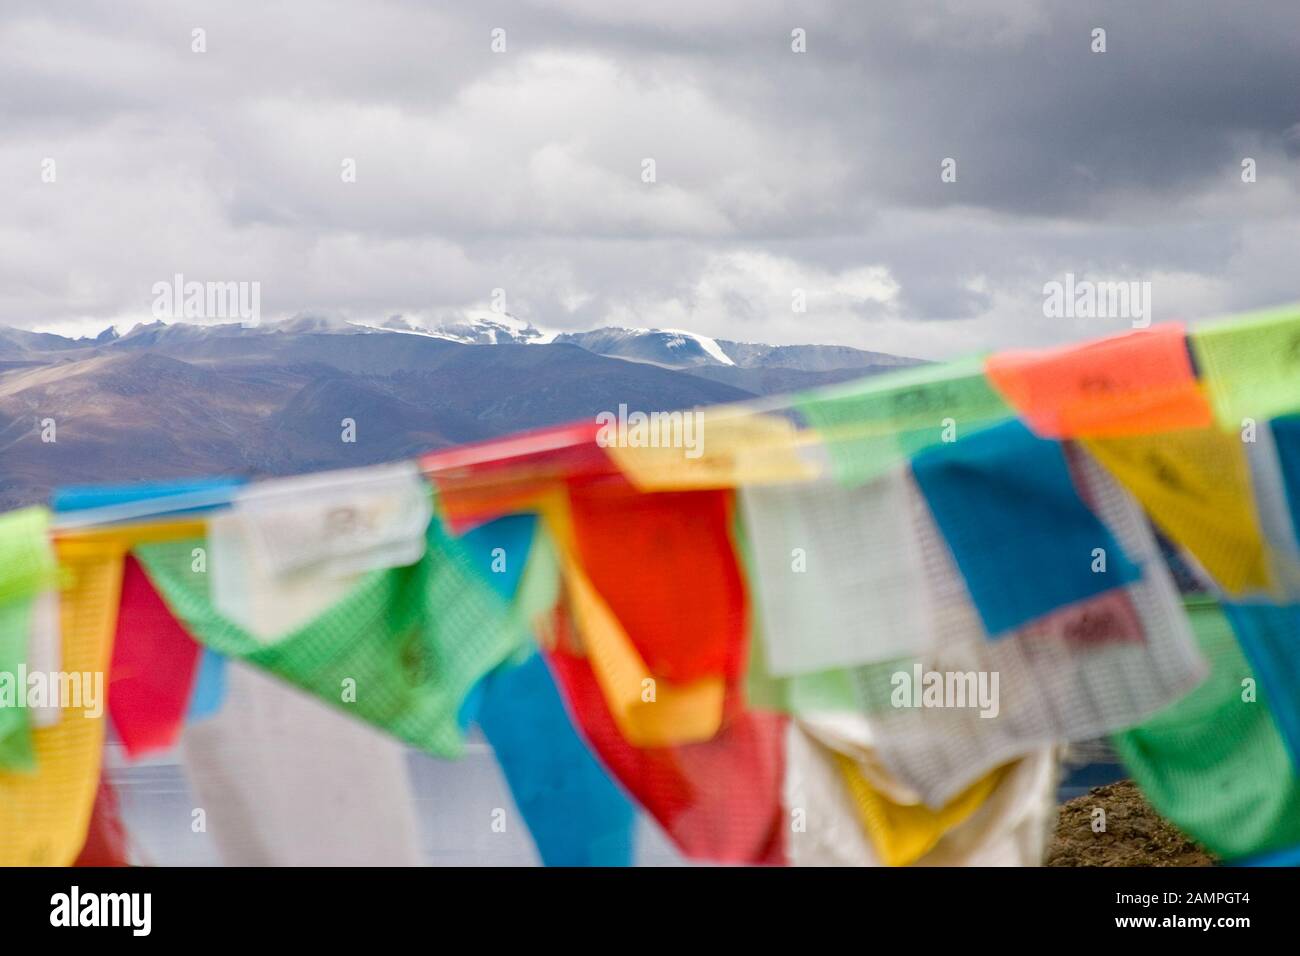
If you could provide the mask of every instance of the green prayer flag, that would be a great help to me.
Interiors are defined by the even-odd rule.
[[[1186,696],[1143,723],[1111,737],[1118,754],[1155,810],[1212,852],[1227,860],[1300,845],[1300,781],[1264,696],[1221,608],[1211,599],[1188,599],[1187,608],[1199,646],[1212,669],[1208,679]],[[1251,701],[1247,689],[1253,683],[1258,699]]]
[[[57,580],[57,563],[49,541],[49,514],[45,508],[31,507],[0,515],[0,770],[29,772],[36,768],[29,716],[25,703],[25,687],[18,686],[19,672],[28,659],[32,603],[41,591],[53,586]]]
[[[248,661],[311,693],[322,700],[438,757],[458,756],[464,747],[456,715],[468,691],[484,674],[519,652],[529,638],[522,604],[510,605],[481,580],[464,548],[434,519],[428,527],[426,554],[415,564],[368,573],[346,596],[310,622],[273,642],[263,643],[213,610],[206,573],[192,570],[191,553],[202,539],[139,546],[135,553],[166,602],[195,637],[218,652]],[[548,585],[544,557],[525,590],[531,602],[544,601]]]
[[[1218,421],[1224,428],[1236,431],[1242,427],[1243,419],[1252,418],[1259,422],[1300,409],[1300,305],[1291,305],[1216,322],[1192,329],[1189,338]]]
[[[924,449],[941,442],[957,440],[1016,415],[985,376],[983,358],[975,357],[944,364],[926,365],[795,395],[794,404],[826,444],[833,476],[840,482],[855,484],[875,478]]]

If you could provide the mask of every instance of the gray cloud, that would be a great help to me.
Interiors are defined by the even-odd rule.
[[[614,324],[681,327],[735,339],[834,342],[934,356],[1107,333],[1115,323],[1043,319],[1042,284],[1063,274],[1151,281],[1157,318],[1189,318],[1298,298],[1292,275],[1300,194],[1300,8],[1286,1],[1216,5],[1041,2],[1037,0],[919,0],[906,4],[744,2],[612,4],[592,0],[440,6],[413,2],[264,4],[232,9],[195,3],[53,5],[11,0],[0,13],[0,323],[83,332],[149,318],[151,284],[179,272],[196,279],[260,280],[264,313],[329,311],[371,318],[397,313],[429,320],[480,309],[503,287],[511,310],[552,329]],[[809,313],[791,314],[792,289],[808,291]],[[790,30],[806,29],[808,53],[791,53]],[[490,52],[490,30],[506,29],[507,53]],[[1106,29],[1107,53],[1089,51],[1092,28]],[[957,160],[957,183],[939,182],[944,157]],[[206,29],[207,53],[190,52],[193,28]],[[1242,158],[1257,161],[1258,182],[1241,182]],[[342,159],[356,159],[357,182],[341,181]],[[656,160],[657,182],[641,182],[643,158]],[[57,162],[57,182],[41,182],[43,159]]]

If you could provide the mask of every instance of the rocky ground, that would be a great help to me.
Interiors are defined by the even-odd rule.
[[[1215,865],[1216,861],[1199,846],[1152,810],[1137,787],[1130,781],[1125,780],[1092,789],[1089,793],[1063,804],[1060,809],[1054,838],[1049,846],[1045,862],[1048,866],[1127,866],[1178,867]],[[1093,827],[1097,808],[1104,810],[1104,829],[1098,830]]]

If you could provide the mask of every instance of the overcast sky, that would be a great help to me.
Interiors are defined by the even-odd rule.
[[[930,357],[1083,338],[1127,327],[1127,320],[1045,318],[1043,283],[1064,277],[1151,282],[1155,319],[1194,318],[1300,298],[1300,5],[1292,0],[1228,3],[911,0],[889,4],[712,0],[483,2],[52,3],[5,0],[0,9],[0,323],[78,333],[151,320],[152,284],[181,272],[187,280],[260,282],[263,320],[312,311],[375,320],[397,313],[424,322],[486,310],[496,287],[512,313],[554,330],[614,325],[683,328],[743,341],[836,343]],[[1093,27],[1106,29],[1106,53],[1091,52]],[[956,159],[957,182],[940,181],[944,158]],[[792,290],[807,290],[807,313],[792,311]],[[1257,182],[1242,183],[1244,157],[1256,160]],[[806,53],[791,51],[793,29],[806,30]],[[656,182],[642,182],[643,159],[655,160]],[[506,52],[492,52],[493,29],[504,29]],[[206,53],[193,52],[194,28],[205,30]],[[356,182],[343,181],[344,160],[356,160]],[[56,181],[41,181],[51,158]]]

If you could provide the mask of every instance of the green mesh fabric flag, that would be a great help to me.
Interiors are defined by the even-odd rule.
[[[1300,410],[1300,304],[1241,316],[1194,328],[1190,336],[1193,352],[1207,386],[1217,419],[1223,427],[1234,431],[1241,428],[1243,419],[1249,417],[1260,421]]]
[[[461,544],[449,536],[436,518],[429,527],[425,554],[416,564],[369,573],[342,599],[307,624],[270,643],[260,641],[213,610],[207,574],[192,569],[192,549],[204,543],[199,539],[138,547],[135,553],[169,606],[197,639],[221,653],[244,659],[435,756],[458,756],[464,745],[456,714],[468,691],[485,673],[516,653],[527,639],[526,622],[478,576]]]
[[[1212,667],[1210,677],[1195,690],[1149,720],[1112,737],[1116,750],[1155,809],[1208,849],[1228,860],[1300,844],[1300,776],[1292,763],[1261,688],[1257,701],[1244,700],[1243,680],[1254,676],[1223,611],[1210,599],[1188,600],[1187,607],[1200,648]]]
[[[966,436],[1016,415],[986,378],[981,357],[939,365],[928,365],[797,395],[793,403],[824,440],[835,479],[847,483],[858,483],[878,476],[926,447]]]
[[[0,770],[35,770],[35,758],[31,738],[31,728],[20,676],[28,660],[32,604],[38,593],[54,584],[57,577],[57,564],[48,538],[48,512],[42,508],[26,508],[0,516]]]

